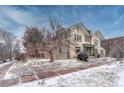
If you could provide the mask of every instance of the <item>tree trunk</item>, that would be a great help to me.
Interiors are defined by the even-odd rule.
[[[11,62],[12,60],[12,46],[10,46],[10,51],[9,49],[10,54],[9,52],[9,58]]]
[[[36,48],[35,52],[35,56],[38,60],[38,52]]]
[[[68,43],[68,45],[67,56],[68,59],[70,59],[70,48],[69,50],[70,46]]]
[[[49,52],[50,56],[50,62],[53,62],[54,60],[53,56],[53,52]]]

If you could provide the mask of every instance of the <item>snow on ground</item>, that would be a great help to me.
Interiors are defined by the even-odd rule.
[[[5,80],[14,78],[18,77],[18,76],[12,73],[9,72],[13,69],[13,68],[15,65],[15,64],[11,66],[2,78],[1,80]]]
[[[13,63],[13,61],[10,62],[11,61],[9,61],[5,63],[1,63],[0,66],[0,68],[4,67],[6,65]]]
[[[7,73],[1,80],[5,80],[15,78],[19,76],[15,76],[17,75],[11,73]]]
[[[16,87],[102,87],[100,86],[105,87],[122,86],[124,86],[124,61],[119,61],[109,64],[97,67],[92,68],[85,70],[80,71],[67,74],[59,76],[57,76],[50,78],[39,80],[34,81],[29,83],[26,83],[13,86]]]
[[[82,65],[82,62],[75,60],[77,59],[72,59],[60,60],[56,60],[53,62],[49,62],[49,60],[47,59],[37,59],[39,60],[35,59],[33,60],[29,60],[29,62],[24,65],[32,65],[39,66],[44,65],[42,66],[53,65],[57,65],[69,67],[73,67],[77,66]]]
[[[63,69],[69,68],[70,67],[74,67],[83,66],[84,63],[80,62],[77,62],[79,61],[72,59],[74,60],[57,60],[54,62],[49,62],[49,60],[43,59],[45,60],[41,59],[43,60],[30,60],[26,63],[25,64],[21,63],[17,63],[13,65],[13,67],[5,77],[7,77],[11,78],[11,77],[27,75],[36,74],[39,72],[37,71],[57,71]],[[6,79],[8,78],[4,78]]]
[[[94,63],[109,61],[115,61],[115,59],[113,58],[109,58],[105,57],[107,58],[92,59],[89,59],[89,62],[78,61],[75,59],[58,60],[56,60],[53,62],[49,62],[49,60],[47,59],[31,59],[27,61],[29,62],[24,63],[26,64],[19,62],[14,64],[11,70],[6,74],[5,78],[2,79],[9,79],[7,78],[11,79],[10,78],[22,76],[27,75],[37,74],[42,71],[59,71],[65,69],[79,67],[83,67],[81,66],[88,65]]]
[[[124,88],[124,64],[121,64],[119,68],[119,70],[117,74],[119,77],[119,79],[117,83],[118,83],[118,86],[123,86]],[[124,60],[123,61],[124,63]]]
[[[118,74],[120,78],[118,82],[118,86],[122,87],[120,86],[124,87],[124,71],[122,71],[119,73]]]

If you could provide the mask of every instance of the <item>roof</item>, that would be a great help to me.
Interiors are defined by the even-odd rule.
[[[79,26],[82,28],[84,28],[86,33],[89,34],[92,32],[88,29],[80,22],[80,23],[75,24],[69,27],[71,29],[72,29]]]
[[[113,40],[124,39],[124,36],[119,36],[121,37],[115,37],[107,39],[105,40]]]
[[[96,34],[101,40],[105,40],[105,39],[101,32],[99,31],[97,31],[93,34]]]
[[[80,23],[75,24],[69,27],[71,29],[76,28],[74,27],[79,27],[79,26],[84,29],[85,29],[85,32],[90,35],[91,33],[92,35],[92,31],[88,29],[80,22]],[[105,40],[105,39],[101,32],[99,31],[97,31],[93,34],[96,34],[101,40]]]

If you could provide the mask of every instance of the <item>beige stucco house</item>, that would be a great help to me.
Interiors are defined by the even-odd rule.
[[[74,45],[70,45],[69,51],[71,59],[72,58],[74,58],[78,52],[82,51],[86,51],[90,56],[94,56],[100,54],[102,56],[106,55],[105,54],[105,50],[102,46],[101,48],[101,41],[105,39],[104,38],[100,31],[94,32],[89,31],[82,23],[77,23],[79,24],[76,24],[72,26],[70,26],[71,34],[70,32],[71,36],[70,37],[69,36],[70,40]]]

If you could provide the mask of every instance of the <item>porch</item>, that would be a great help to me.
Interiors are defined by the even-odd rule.
[[[97,54],[97,50],[93,47],[95,46],[91,44],[83,44],[84,50],[86,52],[91,56],[95,56],[93,55]]]

